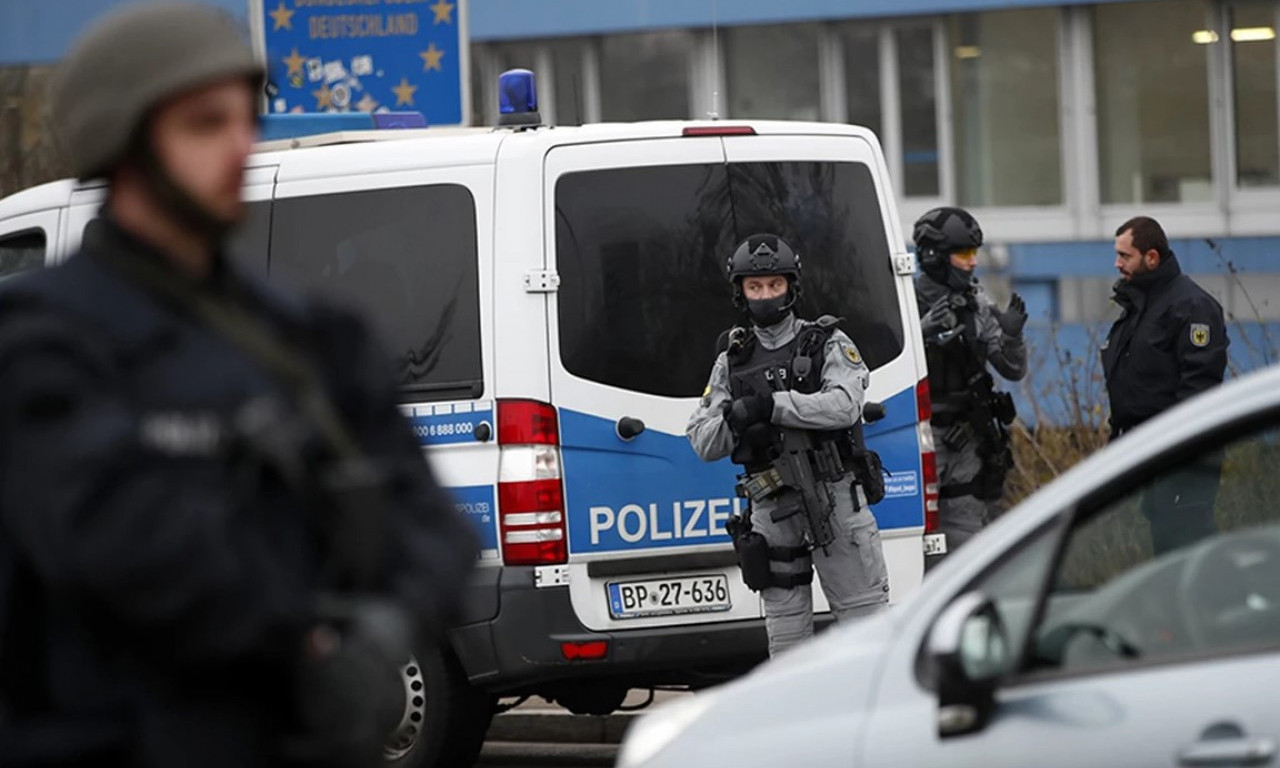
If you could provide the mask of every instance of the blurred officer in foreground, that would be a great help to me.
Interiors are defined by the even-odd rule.
[[[1021,380],[1026,374],[1027,355],[1022,333],[1027,317],[1024,301],[1015,293],[1005,310],[998,309],[975,278],[976,256],[984,236],[975,218],[962,208],[942,207],[927,212],[914,224],[913,237],[921,270],[915,286],[925,344],[932,409],[932,426],[940,479],[939,526],[944,540],[926,545],[926,571],[947,553],[960,547],[989,522],[989,503],[1002,497],[1005,480],[1012,463],[1008,427],[1016,415],[1011,395],[995,390],[988,364],[1009,381]]]
[[[239,273],[222,253],[225,237],[242,216],[241,173],[255,137],[257,97],[264,73],[227,19],[200,6],[151,4],[122,11],[88,32],[61,67],[51,94],[52,118],[77,177],[106,177],[109,198],[78,254],[64,265],[5,283],[0,293],[0,586],[3,598],[0,765],[166,766],[371,765],[405,705],[399,671],[415,642],[432,642],[446,627],[476,552],[471,531],[435,482],[398,407],[389,364],[359,321],[333,309],[296,300]]]
[[[706,392],[686,429],[692,446],[702,459],[712,461],[727,456],[744,467],[737,493],[749,499],[751,514],[725,525],[734,540],[746,586],[762,593],[771,656],[813,635],[812,581],[814,564],[836,619],[842,621],[875,611],[888,601],[889,585],[878,525],[867,504],[884,495],[878,462],[870,463],[862,437],[861,420],[869,372],[852,340],[836,327],[837,319],[827,315],[814,322],[801,321],[791,312],[800,292],[800,257],[779,237],[767,234],[751,236],[737,247],[727,265],[736,305],[750,318],[751,328],[736,327],[727,334],[727,348],[716,357]]]
[[[1125,222],[1116,230],[1115,265],[1121,276],[1115,284],[1113,298],[1123,312],[1110,331],[1101,354],[1111,408],[1110,422],[1112,439],[1178,403],[1223,382],[1229,344],[1221,305],[1182,271],[1162,228],[1153,218],[1139,216]],[[1150,523],[1154,550],[1157,554],[1197,540],[1215,530],[1213,511],[1218,483],[1218,470],[1204,467],[1190,475],[1178,473],[1143,495],[1142,511]]]

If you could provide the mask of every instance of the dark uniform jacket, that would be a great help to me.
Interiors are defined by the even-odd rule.
[[[283,386],[258,363],[176,303],[142,288],[112,257],[133,252],[164,266],[164,259],[109,221],[92,226],[82,254],[57,267],[6,283],[0,291],[0,539],[11,577],[4,600],[6,679],[0,697],[0,764],[17,764],[23,736],[74,754],[109,753],[115,743],[127,745],[110,765],[255,766],[267,764],[293,709],[294,677],[329,555],[317,524],[319,503],[259,464],[235,458],[232,421],[249,402],[265,397],[292,403]],[[293,300],[247,278],[223,261],[198,289],[236,298],[312,362],[354,440],[389,473],[377,592],[400,599],[426,627],[437,629],[450,614],[476,553],[473,533],[435,481],[399,408],[389,364],[361,324],[342,312]],[[327,450],[321,440],[300,440],[307,466],[321,466]]]
[[[1130,281],[1117,281],[1113,296],[1123,313],[1113,325],[1101,353],[1111,408],[1111,421],[1113,437],[1180,402],[1223,381],[1227,359],[1228,344],[1222,308],[1217,301],[1182,272],[1172,252],[1155,270],[1137,275]]]

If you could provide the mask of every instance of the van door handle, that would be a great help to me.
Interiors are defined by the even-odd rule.
[[[1187,766],[1247,766],[1264,765],[1271,762],[1277,751],[1276,741],[1266,738],[1232,738],[1230,739],[1211,739],[1198,742],[1186,748],[1179,753],[1179,764]]]
[[[618,437],[624,441],[629,441],[645,431],[646,426],[642,420],[635,418],[624,416],[618,420],[615,426],[615,430]]]

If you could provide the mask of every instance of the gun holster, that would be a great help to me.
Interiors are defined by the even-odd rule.
[[[744,583],[750,590],[758,592],[773,585],[773,577],[770,562],[770,550],[768,542],[763,535],[753,529],[749,516],[734,516],[725,525],[726,530],[730,535],[739,563]]]

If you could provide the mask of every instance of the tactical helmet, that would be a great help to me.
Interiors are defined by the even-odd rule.
[[[791,246],[779,237],[771,234],[756,234],[747,238],[737,246],[727,262],[727,277],[737,285],[742,277],[782,274],[790,276],[794,282],[799,280],[801,268],[800,259]]]
[[[145,3],[111,15],[80,39],[56,74],[50,90],[50,116],[73,174],[83,179],[106,173],[126,155],[133,137],[149,113],[164,100],[197,87],[240,75],[260,85],[266,73],[226,13],[195,4]]]
[[[916,246],[921,268],[929,275],[941,281],[949,265],[949,256],[954,252],[977,248],[983,244],[983,233],[976,219],[967,211],[958,207],[945,206],[933,209],[922,215],[914,224],[912,238]]]

